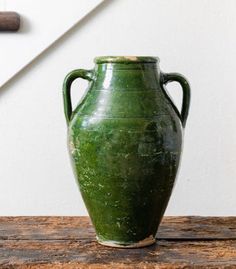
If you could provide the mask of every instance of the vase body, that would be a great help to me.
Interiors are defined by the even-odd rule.
[[[189,87],[185,79],[177,74],[171,74],[181,79],[172,78],[170,74],[165,75],[160,72],[157,59],[152,57],[100,57],[95,60],[96,64],[94,70],[87,71],[82,69],[72,71],[67,77],[64,84],[65,111],[68,122],[68,144],[75,175],[84,201],[95,229],[99,243],[110,246],[119,247],[140,247],[154,243],[156,233],[172,192],[180,162],[183,134],[183,126],[187,118],[189,102]],[[70,101],[69,89],[72,82],[78,76],[89,80],[87,93],[72,113]],[[182,114],[178,112],[165,90],[164,84],[174,80],[179,81],[184,89],[184,93]]]

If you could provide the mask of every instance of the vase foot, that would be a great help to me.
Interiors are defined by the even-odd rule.
[[[106,246],[118,248],[139,248],[152,245],[153,244],[156,242],[154,237],[151,235],[143,240],[136,242],[125,243],[123,242],[108,240],[101,240],[101,239],[97,237],[97,240],[99,244]]]

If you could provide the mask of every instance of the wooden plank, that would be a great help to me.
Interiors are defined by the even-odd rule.
[[[206,217],[192,216],[190,217],[165,217],[162,222],[160,226],[159,233],[158,231],[157,237],[163,239],[173,239],[190,240],[188,239],[197,240],[211,240],[218,239],[216,240],[231,239],[236,239],[236,217]]]
[[[88,217],[2,217],[0,220],[0,268],[19,268],[24,269],[29,268],[34,269],[63,268],[67,269],[78,268],[139,268],[154,269],[180,268],[184,269],[189,268],[236,268],[236,217],[215,217],[211,218],[201,217],[165,217],[163,220],[159,230],[157,243],[152,246],[138,249],[123,249],[111,248],[100,245],[96,242],[94,231]]]
[[[93,240],[82,240],[19,240],[4,240],[0,241],[1,250],[0,253],[0,268],[39,268],[108,268],[144,268],[148,269],[155,268],[205,268],[236,268],[236,240],[214,241],[170,241],[160,240],[154,245],[149,247],[137,249],[115,249],[99,245]]]
[[[94,238],[95,235],[94,230],[88,217],[2,217],[0,220],[0,239],[17,240],[21,239],[28,240],[35,240],[33,239],[46,240],[53,239],[53,240],[90,238]],[[220,240],[227,239],[236,239],[236,217],[213,217],[209,218],[205,217],[165,217],[160,226],[157,236],[158,239],[183,240],[211,240],[216,239]]]

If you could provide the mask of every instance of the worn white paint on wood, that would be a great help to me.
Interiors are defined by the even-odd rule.
[[[14,11],[18,12],[22,17],[22,25],[20,31],[17,33],[0,33],[0,87],[12,77],[61,36],[77,23],[93,9],[104,0],[49,0],[51,1],[43,0],[1,0],[0,5],[0,10]]]

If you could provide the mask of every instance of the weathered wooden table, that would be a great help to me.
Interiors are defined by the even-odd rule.
[[[96,243],[94,231],[88,218],[86,217],[2,217],[0,220],[0,268],[72,268],[154,268],[236,268],[236,217],[215,218],[197,217],[166,217],[162,222],[157,235],[157,243],[149,247],[138,249],[116,249],[103,246]]]

